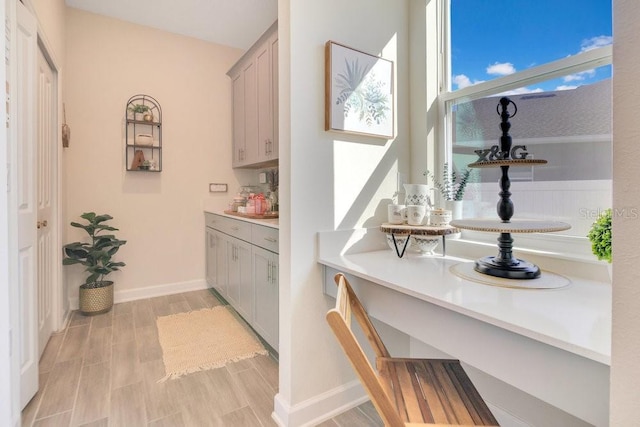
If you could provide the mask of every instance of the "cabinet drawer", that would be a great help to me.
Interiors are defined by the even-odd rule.
[[[233,219],[213,214],[206,214],[206,226],[213,228],[219,231],[239,239],[249,242],[251,241],[251,224],[247,222]]]
[[[251,242],[255,245],[276,253],[280,252],[279,251],[279,230],[274,228],[257,225],[253,223],[252,227],[252,231]]]
[[[210,213],[205,213],[205,226],[208,227],[219,230],[223,220],[225,219],[224,217]]]

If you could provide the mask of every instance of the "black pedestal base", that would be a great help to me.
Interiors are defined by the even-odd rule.
[[[534,264],[518,259],[513,258],[509,264],[498,262],[496,257],[490,256],[479,259],[475,262],[475,270],[483,274],[510,279],[534,279],[540,277],[541,273],[539,267]]]

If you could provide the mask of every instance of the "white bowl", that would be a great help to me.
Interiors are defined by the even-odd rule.
[[[399,252],[402,252],[403,249],[407,240],[408,236],[404,235],[395,236],[395,239],[396,243],[394,246],[394,241],[392,235],[393,234],[386,234],[387,243],[391,250],[396,251],[396,247]]]
[[[420,253],[423,254],[433,255],[433,251],[437,246],[439,242],[440,238],[439,236],[411,236],[411,247]]]
[[[149,134],[137,134],[135,137],[134,141],[136,145],[150,146],[153,145],[153,136]]]

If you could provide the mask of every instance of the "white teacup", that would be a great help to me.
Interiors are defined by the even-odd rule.
[[[405,205],[388,204],[388,222],[391,224],[403,224],[406,219],[406,210]]]
[[[437,227],[444,227],[448,225],[452,218],[452,211],[450,210],[439,209],[435,209],[430,211],[429,218],[429,225]]]
[[[423,225],[425,219],[426,213],[426,205],[408,205],[407,208],[407,221],[409,225],[415,225],[413,226]]]

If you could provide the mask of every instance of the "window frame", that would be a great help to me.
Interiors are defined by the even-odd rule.
[[[467,102],[535,84],[540,82],[613,64],[613,46],[609,45],[593,49],[504,76],[452,91],[451,66],[451,0],[443,0],[443,6],[439,15],[441,22],[439,26],[440,62],[438,80],[438,118],[440,141],[435,150],[436,165],[442,165],[446,162],[452,162],[452,127],[451,106],[460,101]],[[551,253],[562,258],[592,261],[591,248],[587,237],[549,234],[519,234],[515,240],[515,248],[532,253]],[[494,233],[485,233],[462,230],[462,240],[475,244],[495,245],[496,237]],[[436,167],[436,174],[441,174],[442,170]],[[563,251],[558,251],[559,246]]]

